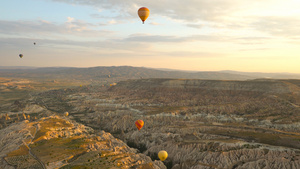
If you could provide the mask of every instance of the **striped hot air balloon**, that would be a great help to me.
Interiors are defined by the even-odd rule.
[[[135,124],[139,131],[143,126],[144,124],[144,121],[142,120],[137,120],[135,123]]]
[[[141,7],[138,11],[138,14],[144,25],[144,22],[148,17],[150,13],[150,10],[149,9],[145,7]]]

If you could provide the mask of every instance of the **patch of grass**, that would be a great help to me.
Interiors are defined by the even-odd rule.
[[[29,152],[28,148],[24,145],[23,145],[19,147],[19,149],[13,151],[7,154],[7,157],[18,156],[24,155],[28,155],[29,153]]]
[[[28,94],[29,92],[25,90],[12,90],[10,91],[4,92],[0,92],[0,100],[1,100],[0,104],[12,103],[13,102],[16,100],[24,99],[28,99],[29,98]]]
[[[78,136],[74,136],[76,137],[64,138],[55,138],[48,140],[44,140],[37,142],[36,142],[30,146],[33,153],[37,155],[44,163],[57,161],[63,159],[67,159],[77,154],[80,154],[86,151],[83,145],[87,143],[85,140]]]
[[[6,157],[4,158],[7,163],[13,166],[17,166],[17,168],[41,168],[41,166],[32,156],[28,154],[29,155],[22,155],[10,157]]]
[[[121,166],[120,163],[113,159],[114,158],[122,158],[127,156],[127,154],[117,154],[117,156],[114,152],[106,151],[90,151],[92,152],[85,153],[79,156],[74,159],[67,165],[63,167],[62,168],[62,169],[77,168],[82,168],[86,167],[91,168],[115,168],[119,166]]]

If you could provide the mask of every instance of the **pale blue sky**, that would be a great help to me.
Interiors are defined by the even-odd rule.
[[[126,65],[189,70],[209,71],[224,70],[300,73],[300,2],[295,0],[184,0],[154,0],[150,1],[136,0],[36,0],[0,0],[0,66],[72,66],[81,67]],[[151,10],[148,20],[143,25],[137,15],[137,10],[144,5]],[[23,59],[17,58],[20,53],[24,55]],[[38,43],[34,47],[33,42]]]

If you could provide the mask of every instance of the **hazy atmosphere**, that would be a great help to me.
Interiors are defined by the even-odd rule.
[[[24,1],[16,0],[0,0],[0,66],[24,66],[47,67],[57,66],[76,67],[109,66],[118,66],[122,65],[204,71],[233,70],[255,72],[280,72],[299,73],[300,53],[300,2],[296,0],[190,0],[181,1],[177,0],[151,1],[129,0],[131,1],[117,0],[29,0]],[[143,25],[136,11],[143,6],[148,7],[150,11],[150,15]],[[18,58],[19,53],[24,55],[23,59]]]

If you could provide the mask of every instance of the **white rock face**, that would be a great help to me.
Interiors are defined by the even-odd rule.
[[[10,125],[10,126],[4,129],[0,130],[0,168],[6,169],[13,169],[14,167],[8,165],[4,158],[6,155],[8,153],[17,149],[22,145],[23,145],[23,141],[27,138],[31,138],[32,136],[30,132],[30,129],[34,127],[33,126],[28,124],[28,121],[24,121],[19,123],[18,123]]]

